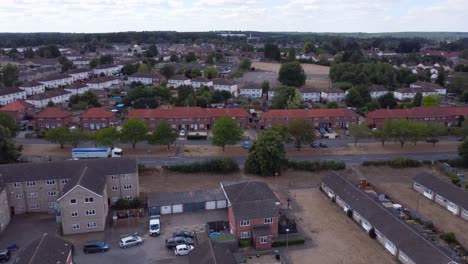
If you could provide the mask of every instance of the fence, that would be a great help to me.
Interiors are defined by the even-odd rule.
[[[144,211],[143,207],[138,209],[119,210],[114,212],[113,221],[113,227],[119,228],[120,227],[124,227],[137,226],[139,222],[139,218],[144,216]]]

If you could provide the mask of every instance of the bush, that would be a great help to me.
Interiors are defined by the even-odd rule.
[[[296,170],[303,170],[312,172],[324,170],[342,170],[346,168],[346,166],[344,162],[336,161],[302,161],[288,160],[288,165],[287,163],[288,168]]]
[[[239,247],[247,247],[251,246],[251,242],[252,243],[250,239],[243,239],[239,240]]]
[[[141,203],[138,197],[129,200],[121,198],[115,202],[114,207],[116,210],[135,209],[139,208],[141,205]]]
[[[403,168],[416,167],[420,167],[422,164],[422,162],[413,159],[405,158],[396,158],[389,160],[369,161],[365,161],[361,164],[364,166],[389,166],[393,168]]]
[[[305,243],[305,239],[303,238],[295,238],[293,239],[289,239],[288,241],[284,239],[282,240],[277,240],[272,243],[272,247],[286,246],[286,244],[291,245],[303,244]]]
[[[450,244],[457,243],[456,237],[454,233],[450,232],[451,233],[443,233],[440,237],[445,241]]]
[[[138,171],[144,170],[145,169],[145,165],[141,163],[138,163]]]
[[[456,185],[458,185],[460,182],[461,181],[459,177],[457,176],[452,176],[451,178],[451,182]]]
[[[468,192],[468,184],[465,185],[465,190],[467,190]]]
[[[230,173],[238,171],[239,167],[236,161],[232,159],[226,158],[221,159],[213,159],[199,162],[195,162],[188,164],[183,164],[175,165],[167,167],[167,169],[174,171],[186,173],[210,172],[219,173]]]

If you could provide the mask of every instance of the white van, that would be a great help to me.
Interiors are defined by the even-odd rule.
[[[156,236],[160,235],[160,220],[159,216],[151,216],[149,223],[149,232],[151,236]]]

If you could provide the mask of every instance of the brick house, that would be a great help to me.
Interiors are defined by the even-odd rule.
[[[128,77],[127,83],[130,84],[134,82],[140,82],[145,85],[159,85],[164,80],[163,76],[157,73],[134,73]]]
[[[382,127],[386,119],[398,119],[402,118],[415,121],[440,123],[450,127],[460,125],[463,120],[468,116],[468,107],[413,107],[415,108],[403,109],[380,109],[370,112],[366,116],[367,126],[380,128]]]
[[[249,181],[248,182],[236,183],[232,184],[226,183],[221,183],[221,187],[228,201],[228,213],[231,233],[239,239],[248,239],[253,241],[253,244],[256,249],[266,249],[270,248],[274,238],[278,237],[278,223],[280,204],[279,200],[265,182]]]
[[[432,201],[434,201],[445,208],[453,214],[460,217],[468,222],[468,193],[460,188],[431,174],[426,172],[422,172],[413,178],[413,182],[412,187],[413,189]]]
[[[19,88],[25,91],[27,95],[28,96],[45,92],[45,85],[40,83],[36,81],[31,81],[31,82],[23,84],[18,87]]]
[[[17,214],[37,212],[48,213],[58,213],[61,217],[61,223],[64,234],[71,234],[84,233],[104,230],[109,205],[121,198],[131,199],[139,196],[139,185],[136,159],[126,158],[108,158],[106,159],[71,160],[41,163],[30,163],[8,164],[0,166],[0,170],[7,190],[9,210],[12,214]],[[34,174],[29,173],[34,170]]]
[[[291,120],[296,119],[304,119],[311,122],[314,127],[321,127],[344,128],[349,127],[351,124],[359,122],[359,115],[350,109],[344,108],[340,108],[336,109],[307,109],[285,110],[271,110],[265,113],[261,117],[262,128],[269,128],[275,125],[288,125]]]
[[[38,128],[46,128],[67,127],[72,121],[73,116],[72,112],[56,107],[47,107],[38,113],[34,115],[35,125]]]
[[[218,119],[222,117],[230,117],[238,123],[238,125],[244,129],[248,128],[249,116],[249,115],[244,109],[240,108],[206,108],[205,110],[207,113],[209,117],[211,122],[210,121],[211,127],[212,127],[216,121]]]
[[[68,241],[63,240],[55,236],[44,233],[43,235],[29,244],[19,251],[14,263],[17,264],[45,263],[68,264],[73,264],[73,257],[74,245]]]
[[[102,128],[106,128],[111,126],[115,123],[116,119],[116,114],[101,107],[95,107],[87,110],[79,117],[80,121],[80,127],[84,130],[98,130]]]
[[[18,100],[4,106],[0,108],[0,112],[6,113],[14,118],[15,118],[16,122],[19,122],[24,119],[27,115],[31,115],[34,111],[34,107],[33,105],[28,103],[23,100]]]
[[[356,224],[366,232],[370,234],[375,232],[375,240],[379,243],[393,256],[400,262],[405,264],[424,263],[443,263],[447,264],[456,263],[442,250],[428,240],[414,229],[401,220],[396,212],[385,207],[379,202],[377,196],[366,193],[352,182],[335,172],[329,174],[322,178],[321,190],[343,210],[343,217],[349,217],[356,222]]]
[[[11,87],[9,88],[4,88],[0,89],[0,105],[6,105],[12,102],[17,100],[26,99],[26,91],[23,90],[15,87]]]

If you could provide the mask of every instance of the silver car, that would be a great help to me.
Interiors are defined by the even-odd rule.
[[[130,246],[139,245],[143,243],[143,239],[139,236],[129,236],[121,238],[120,243],[119,241],[119,246],[122,248],[126,248]]]

